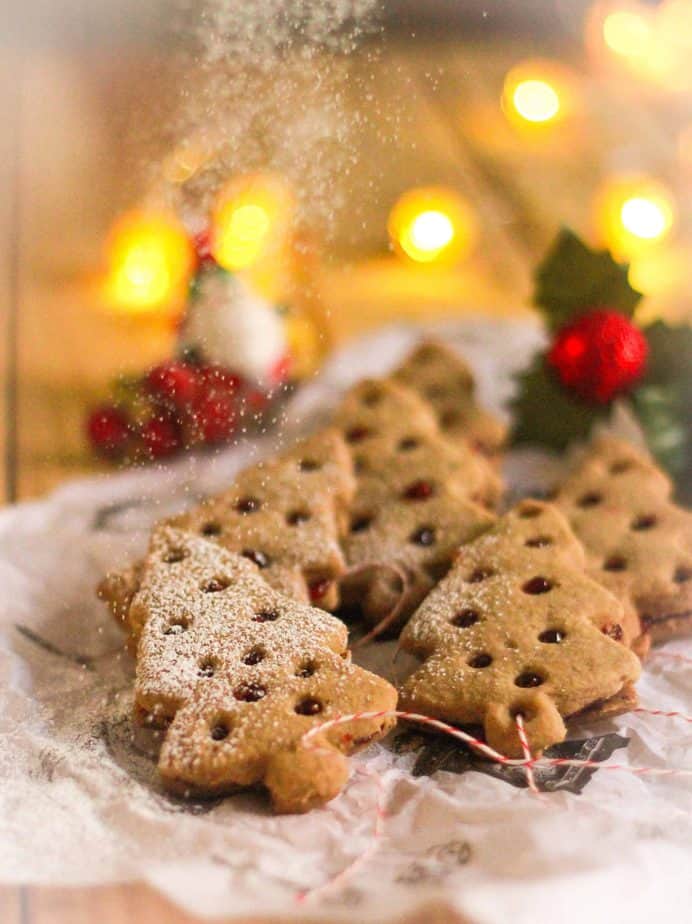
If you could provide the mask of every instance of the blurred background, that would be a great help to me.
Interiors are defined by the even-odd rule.
[[[114,376],[129,375],[119,385],[130,414],[148,415],[138,383],[146,369],[200,339],[205,326],[225,348],[214,358],[251,385],[250,400],[264,401],[270,385],[311,375],[331,346],[383,322],[478,314],[529,318],[532,271],[562,224],[631,263],[631,282],[644,292],[643,317],[690,320],[692,303],[686,276],[692,253],[692,1],[587,0],[264,0],[189,2],[117,0],[0,0],[0,164],[4,193],[0,201],[1,443],[6,501],[34,495],[77,473],[98,468],[84,433],[89,408],[112,401]],[[203,272],[211,263],[228,271],[220,293]],[[210,317],[218,300],[230,302],[222,324]]]

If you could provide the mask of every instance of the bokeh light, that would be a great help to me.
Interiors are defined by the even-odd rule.
[[[192,248],[185,230],[172,214],[134,210],[122,216],[113,227],[107,245],[108,268],[105,283],[105,294],[112,307],[125,312],[136,312],[153,310],[179,295],[187,282],[193,263]]]
[[[639,255],[658,245],[668,237],[675,223],[675,204],[672,194],[664,184],[657,180],[641,176],[632,176],[612,179],[604,184],[595,201],[596,221],[599,233],[605,244],[621,257],[628,258]]]
[[[616,54],[625,57],[641,57],[647,54],[652,40],[652,29],[650,18],[641,11],[633,9],[617,9],[605,16],[602,28],[604,41],[607,47]]]
[[[213,217],[213,252],[216,259],[225,269],[236,271],[254,266],[258,261],[271,254],[285,239],[290,226],[293,210],[293,197],[286,183],[279,177],[269,174],[257,174],[235,178],[220,193]]]
[[[576,91],[574,83],[567,69],[555,62],[537,59],[523,62],[517,65],[508,72],[504,81],[501,102],[503,110],[510,124],[521,131],[542,133],[563,121],[573,111]]]
[[[520,116],[531,122],[545,122],[554,118],[560,110],[560,102],[557,90],[546,81],[533,79],[520,82],[513,91],[512,101],[515,109]]]
[[[466,200],[453,190],[440,187],[410,189],[397,200],[390,214],[388,225],[390,240],[399,253],[418,263],[452,262],[467,255],[473,246],[476,234],[476,224],[473,212]]]

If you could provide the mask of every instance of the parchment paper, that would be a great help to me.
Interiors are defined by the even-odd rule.
[[[333,921],[385,921],[437,898],[480,922],[531,922],[540,917],[569,924],[621,921],[650,924],[668,912],[684,920],[692,905],[692,785],[689,777],[639,778],[623,772],[563,770],[537,773],[539,784],[550,791],[539,798],[527,790],[524,772],[484,764],[449,739],[435,739],[403,727],[353,760],[354,773],[344,793],[325,808],[303,816],[273,817],[262,795],[246,794],[210,803],[182,803],[167,796],[159,786],[148,744],[132,737],[130,719],[133,660],[122,652],[120,633],[94,595],[94,585],[105,570],[141,553],[152,521],[204,493],[221,488],[241,465],[303,431],[332,403],[340,389],[363,374],[384,372],[420,333],[410,328],[391,328],[352,345],[335,356],[319,380],[302,389],[290,405],[279,432],[216,455],[182,460],[169,468],[103,476],[70,484],[43,501],[8,508],[0,516],[0,877],[7,882],[86,884],[143,879],[188,909],[201,914],[282,914],[300,920],[327,913]],[[622,764],[691,767],[692,726],[680,720],[631,715],[573,730],[561,753]],[[462,347],[478,374],[482,401],[499,409],[511,391],[510,375],[541,340],[536,327],[526,323],[468,322],[442,327],[443,337]],[[639,688],[643,706],[691,712],[692,664],[659,655],[647,663]],[[322,885],[371,844],[377,794],[373,776],[356,772],[359,767],[378,773],[386,790],[388,814],[382,839],[370,861],[340,887],[298,905],[296,892]],[[536,453],[514,453],[507,471],[516,492],[540,488],[557,461]],[[392,676],[392,643],[372,645],[358,659]],[[691,643],[675,642],[664,649],[692,656]],[[397,659],[397,674],[407,668]]]

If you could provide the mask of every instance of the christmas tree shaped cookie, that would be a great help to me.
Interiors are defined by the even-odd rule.
[[[462,445],[453,445],[440,434],[431,409],[411,390],[388,380],[365,380],[350,390],[333,418],[353,453],[358,486],[353,503],[349,531],[342,543],[351,572],[345,582],[345,598],[358,603],[370,622],[379,621],[397,605],[400,618],[406,617],[449,566],[456,547],[479,534],[493,519],[482,506],[494,506],[502,486],[487,461]]]
[[[650,638],[656,641],[692,631],[692,514],[671,502],[671,481],[645,456],[628,443],[608,437],[596,441],[586,455],[559,487],[555,499],[586,549],[591,576],[617,596],[624,605],[627,617],[623,624],[623,641],[642,655],[646,652]]]
[[[297,599],[331,609],[338,604],[338,580],[346,569],[338,535],[347,527],[349,505],[355,489],[350,456],[338,431],[331,429],[322,431],[275,459],[259,463],[243,471],[228,490],[207,500],[191,510],[168,521],[170,525],[195,533],[253,561],[273,587]],[[139,623],[131,617],[129,604],[137,587],[139,569],[136,565],[126,571],[109,575],[100,586],[100,595],[109,602],[116,617],[125,621],[134,636],[138,635]]]
[[[632,652],[615,640],[623,613],[618,600],[584,574],[584,554],[563,516],[552,506],[528,500],[518,505],[477,540],[463,547],[447,577],[425,599],[402,633],[400,645],[425,661],[403,684],[402,695],[403,707],[457,724],[483,725],[488,744],[510,757],[522,755],[515,717],[521,713],[532,751],[536,753],[565,738],[565,719],[590,709],[599,715],[630,707],[633,701],[631,685],[639,675],[639,662]]]
[[[383,735],[393,723],[389,718],[365,719],[329,730],[308,743],[302,740],[308,730],[340,714],[395,709],[397,692],[385,681],[349,662],[346,628],[339,620],[275,591],[263,580],[260,570],[248,560],[188,532],[164,526],[155,532],[131,609],[142,629],[138,649],[135,692],[136,715],[140,722],[166,729],[158,762],[161,775],[168,789],[183,795],[213,796],[262,783],[269,791],[277,812],[303,812],[336,796],[349,775],[345,755]]]
[[[506,438],[507,428],[498,418],[478,405],[475,395],[475,384],[471,370],[459,355],[444,344],[435,340],[427,340],[420,344],[393,373],[395,379],[413,389],[432,405],[443,433],[451,439],[464,440],[490,458],[498,458]]]

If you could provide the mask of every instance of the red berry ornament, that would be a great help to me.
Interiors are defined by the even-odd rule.
[[[242,382],[240,377],[223,366],[216,364],[208,364],[199,368],[198,373],[200,382],[204,384],[208,390],[235,392],[240,388]]]
[[[171,361],[162,363],[151,370],[146,377],[147,387],[152,394],[174,408],[181,408],[191,404],[196,397],[198,385],[197,371],[192,367],[182,362]]]
[[[90,415],[87,422],[87,433],[94,450],[101,456],[112,458],[120,457],[125,453],[130,435],[127,418],[124,413],[114,406],[103,406],[93,411]]]
[[[230,393],[212,388],[202,395],[196,404],[194,414],[199,432],[204,442],[211,444],[221,443],[229,439],[235,428],[235,403]]]
[[[625,316],[619,312],[598,308],[583,315],[560,330],[546,358],[564,386],[586,401],[599,404],[608,403],[619,394],[628,391],[644,372],[648,353],[648,344],[642,332]]]
[[[168,456],[177,451],[181,444],[179,430],[175,422],[167,418],[153,417],[144,424],[139,433],[146,453],[152,460]]]

